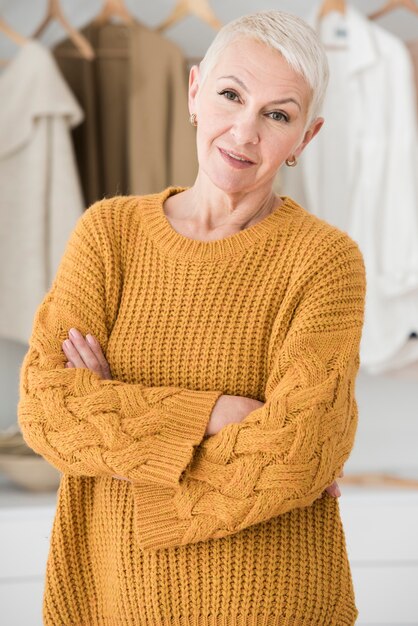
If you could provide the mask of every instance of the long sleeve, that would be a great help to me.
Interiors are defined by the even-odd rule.
[[[18,406],[18,420],[26,443],[62,472],[79,476],[121,475],[134,481],[176,486],[182,473],[190,462],[195,448],[203,438],[212,409],[222,391],[191,390],[174,387],[151,387],[114,380],[104,380],[88,369],[65,368],[66,357],[61,347],[71,327],[77,327],[84,335],[89,332],[97,337],[105,354],[110,332],[116,318],[122,291],[122,277],[119,240],[122,211],[114,211],[112,201],[104,201],[90,207],[79,219],[69,240],[51,288],[37,310],[27,351],[20,372],[20,394]]]
[[[239,424],[230,424],[202,443],[176,489],[166,488],[161,485],[134,485],[135,513],[138,541],[142,549],[157,549],[223,537],[297,508],[310,506],[339,474],[353,447],[358,417],[358,411],[354,393],[355,379],[360,364],[359,349],[363,323],[366,280],[363,257],[357,245],[345,236],[321,253],[305,277],[306,284],[283,333],[283,316],[278,316],[280,328],[273,328],[269,350],[269,366],[264,405],[253,411]]]

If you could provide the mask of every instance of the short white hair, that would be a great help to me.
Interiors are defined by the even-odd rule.
[[[311,96],[305,129],[320,115],[329,78],[329,68],[325,50],[315,30],[302,19],[292,14],[276,10],[269,10],[244,15],[224,25],[219,31],[209,47],[199,66],[201,79],[200,84],[204,82],[222,54],[224,50],[231,42],[244,37],[249,37],[257,40],[278,51],[293,69],[304,77],[311,90]]]

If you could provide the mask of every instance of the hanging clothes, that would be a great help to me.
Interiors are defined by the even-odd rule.
[[[106,196],[133,194],[137,195],[158,192],[170,184],[192,185],[197,175],[197,163],[195,130],[189,123],[186,62],[179,48],[166,38],[139,23],[128,26],[110,23],[99,25],[91,23],[81,31],[95,49],[96,58],[89,62],[78,55],[70,39],[60,43],[54,50],[56,60],[85,113],[85,122],[74,131],[74,144],[85,196],[88,204]]]
[[[84,205],[71,138],[70,129],[82,121],[83,113],[60,73],[52,54],[38,42],[31,40],[23,46],[0,74],[0,209],[0,252],[1,256],[0,287],[1,298],[0,313],[0,337],[27,343],[30,336],[35,310],[51,285],[70,234],[83,211]]]
[[[406,46],[399,40],[349,5],[344,15],[333,11],[318,23],[319,3],[306,19],[318,32],[326,48],[330,69],[330,82],[322,113],[325,123],[320,133],[301,156],[298,168],[283,168],[282,189],[314,214],[345,231],[358,243],[365,259],[368,282],[365,319],[361,348],[361,365],[373,374],[400,367],[418,359],[418,342],[408,339],[418,326],[418,137],[412,64]]]
[[[406,44],[410,54],[414,69],[415,83],[416,95],[417,111],[418,109],[418,40],[414,41],[411,41]]]

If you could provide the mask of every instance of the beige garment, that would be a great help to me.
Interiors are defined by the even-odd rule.
[[[29,340],[36,309],[50,288],[69,237],[78,219],[82,215],[84,206],[71,137],[70,129],[81,122],[83,114],[62,76],[49,50],[36,41],[30,40],[22,47],[0,75],[0,312],[0,338],[25,343]],[[6,352],[1,345],[0,353]]]
[[[410,53],[414,68],[415,82],[416,93],[417,101],[417,111],[418,109],[418,40],[415,41],[407,42],[407,47]]]
[[[96,51],[96,59],[90,62],[75,54],[73,43],[67,40],[55,48],[55,56],[62,71],[85,113],[85,123],[74,132],[74,144],[85,196],[88,204],[106,196],[154,193],[171,184],[188,186],[193,184],[197,173],[197,159],[195,141],[195,129],[190,125],[187,98],[187,74],[186,63],[179,48],[171,41],[141,24],[128,27],[120,24],[108,24],[101,26],[91,24],[81,30]]]

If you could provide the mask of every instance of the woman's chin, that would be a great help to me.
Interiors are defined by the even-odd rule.
[[[254,179],[252,175],[241,173],[239,176],[235,175],[231,176],[231,175],[220,174],[209,176],[212,183],[218,188],[226,193],[230,194],[243,193],[249,191],[249,189],[254,187]]]

